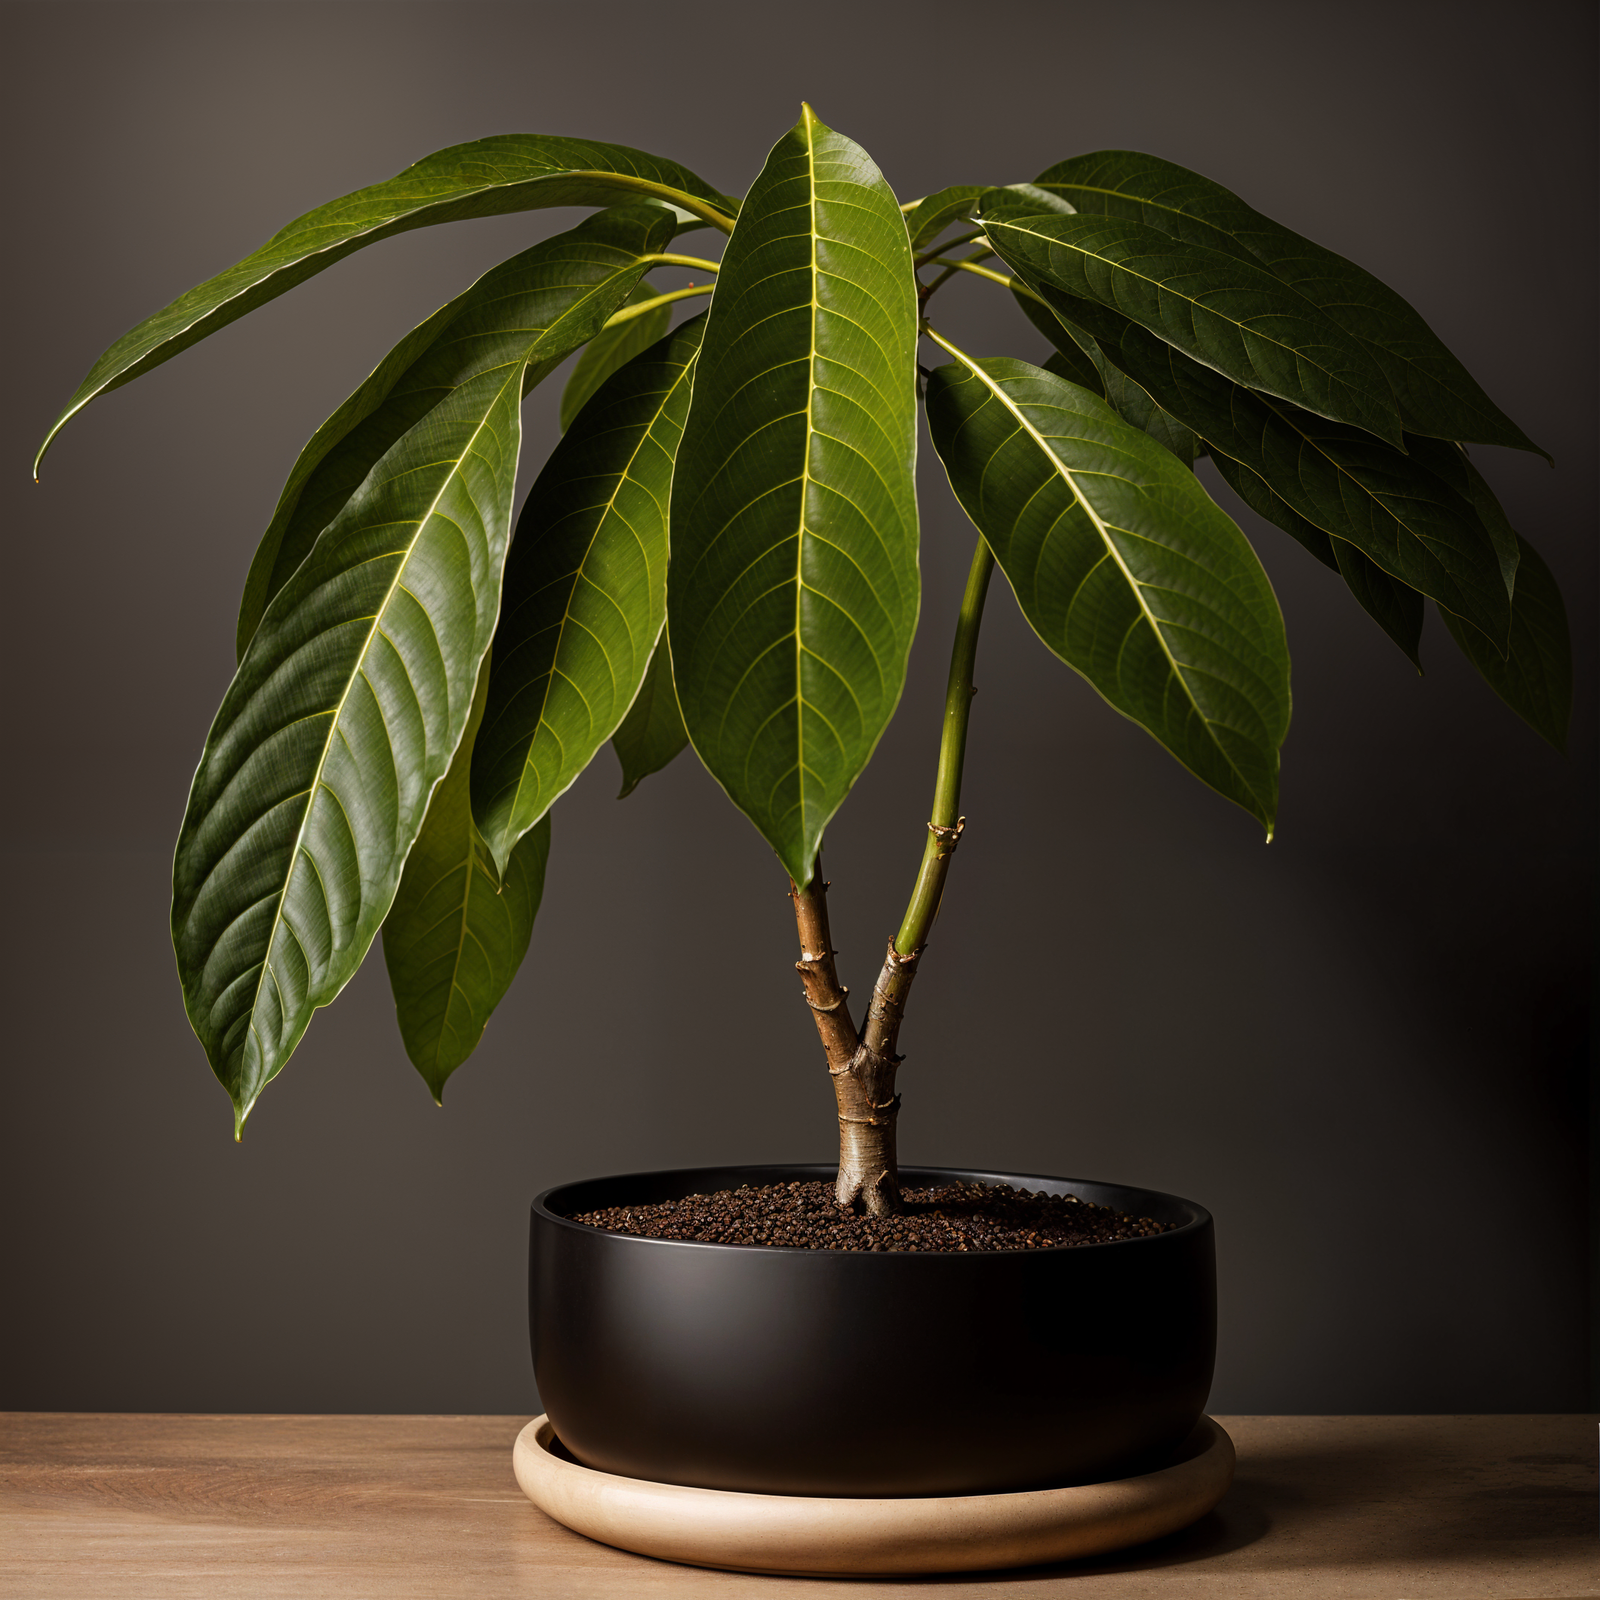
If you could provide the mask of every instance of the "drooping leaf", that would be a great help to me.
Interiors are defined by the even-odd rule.
[[[1206,440],[1214,458],[1228,457],[1262,482],[1266,496],[1245,476],[1223,468],[1225,477],[1256,511],[1300,538],[1299,520],[1349,542],[1391,576],[1503,640],[1509,627],[1510,605],[1501,557],[1473,507],[1425,465],[1426,449],[1404,457],[1363,433],[1255,393],[1192,361],[1126,320],[1115,330],[1101,319],[1096,341],[1108,361],[1134,379],[1160,405]],[[1295,514],[1288,520],[1277,512],[1279,502]]]
[[[1549,569],[1527,541],[1521,539],[1508,654],[1503,657],[1491,641],[1473,627],[1441,608],[1441,616],[1453,638],[1494,691],[1555,749],[1565,751],[1572,696],[1571,646],[1562,596]]]
[[[1075,157],[1052,166],[1039,176],[1036,184],[1074,205],[1079,212],[1129,219],[1153,227],[1192,244],[1250,254],[1365,345],[1390,381],[1408,432],[1446,439],[1498,444],[1544,454],[1492,401],[1408,302],[1362,268],[1259,213],[1221,185],[1173,163],[1137,152],[1112,150]]]
[[[1449,485],[1460,498],[1471,505],[1495,549],[1508,593],[1514,593],[1521,543],[1504,510],[1462,445],[1432,438],[1420,438],[1411,443],[1411,452],[1432,474]]]
[[[383,927],[383,950],[405,1049],[438,1103],[449,1075],[473,1053],[493,1012],[508,989],[526,953],[543,891],[550,839],[550,817],[522,839],[512,853],[504,879],[500,879],[471,816],[469,775],[471,751],[487,692],[490,668],[482,668],[467,728],[446,776],[434,791]]]
[[[629,147],[554,136],[519,134],[493,137],[437,151],[389,180],[340,197],[293,220],[250,256],[189,291],[118,339],[96,362],[41,445],[39,461],[65,422],[96,396],[126,384],[217,330],[367,245],[418,227],[552,206],[607,206],[652,195],[700,215],[737,212],[737,202],[718,193],[686,168]]]
[[[583,406],[614,372],[665,335],[670,327],[672,304],[659,304],[612,327],[603,328],[586,346],[575,365],[563,392],[558,425],[565,433]],[[640,305],[659,298],[659,292],[649,283],[641,283],[630,297],[624,308]]]
[[[1333,539],[1332,543],[1339,570],[1352,594],[1362,607],[1421,672],[1420,642],[1424,616],[1424,598],[1419,592],[1391,577],[1354,546],[1344,539]]]
[[[622,769],[622,786],[617,798],[626,798],[644,778],[667,767],[688,744],[688,737],[674,691],[668,642],[665,633],[659,641],[632,707],[612,737],[612,745]]]
[[[305,558],[319,535],[358,487],[376,459],[445,397],[462,374],[454,337],[463,315],[472,318],[500,284],[523,296],[537,285],[543,294],[527,308],[538,321],[539,349],[524,378],[525,391],[553,370],[598,327],[596,308],[615,306],[622,283],[637,281],[643,269],[638,258],[666,248],[675,226],[666,208],[636,203],[600,212],[567,232],[544,241],[498,267],[407,335],[305,446],[292,471],[247,576],[237,629],[237,650],[241,659],[268,603]]]
[[[1352,596],[1421,672],[1420,641],[1423,617],[1423,597],[1415,590],[1391,577],[1347,540],[1335,539],[1300,515],[1255,472],[1217,450],[1211,454],[1220,475],[1252,510],[1290,535],[1321,562],[1344,578]]]
[[[507,571],[489,700],[473,757],[472,786],[475,817],[496,862],[503,870],[514,846],[572,783],[618,727],[636,696],[665,621],[668,507],[674,468],[706,313],[689,321],[612,376],[575,419],[535,482],[522,511]]]
[[[1081,346],[1050,310],[1025,292],[1014,291],[1014,298],[1029,319],[1054,347],[1054,352],[1044,364],[1045,369],[1104,398],[1104,362],[1092,341],[1085,339]]]
[[[797,884],[808,883],[821,833],[866,763],[899,699],[919,603],[914,465],[917,314],[909,243],[901,214],[878,169],[858,145],[827,128],[806,108],[798,125],[778,142],[744,204],[719,276],[674,482],[668,610],[677,694],[689,735],[702,761],[769,842]]]
[[[1267,576],[1245,538],[1177,460],[1088,391],[1022,361],[966,358],[934,371],[925,394],[931,434],[959,500],[994,552],[1030,624],[1052,651],[1086,678],[1112,706],[1148,731],[1197,776],[1272,829],[1277,797],[1278,751],[1290,721],[1289,661],[1281,616]]]
[[[1106,360],[1095,341],[1085,335],[1074,335],[1050,310],[1023,292],[1014,295],[1030,319],[1055,347],[1055,353],[1044,365],[1046,370],[1095,392],[1126,420],[1150,435],[1188,466],[1206,452],[1206,446],[1195,432],[1163,409],[1126,374]]]
[[[905,218],[913,251],[920,251],[928,247],[950,224],[973,215],[978,200],[986,191],[986,186],[954,185],[926,197],[908,212]]]
[[[446,397],[387,449],[267,608],[214,723],[194,781],[174,863],[173,934],[189,1017],[242,1123],[265,1084],[281,1069],[318,1007],[331,1001],[356,970],[387,911],[431,794],[459,745],[498,611],[518,449],[524,374],[550,334],[576,342],[596,330],[634,286],[627,273],[613,279],[611,298],[589,295],[584,284],[555,285],[535,250],[486,276],[474,306],[460,310],[448,340],[457,364]],[[552,299],[587,306],[588,326],[553,320]]]
[[[984,218],[987,240],[1010,268],[1057,310],[1057,295],[1097,303],[1146,328],[1193,359],[1250,388],[1278,396],[1315,413],[1363,429],[1399,447],[1402,427],[1388,383],[1365,347],[1264,268],[1239,256],[1180,241],[1138,222],[1098,216],[1042,215]]]

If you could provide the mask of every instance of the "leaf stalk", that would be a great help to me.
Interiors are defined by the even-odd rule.
[[[611,316],[603,326],[604,330],[613,328],[653,311],[667,304],[691,297],[713,293],[714,285],[691,285],[685,288],[663,293],[648,299],[626,306]]]
[[[981,619],[996,560],[986,541],[980,536],[973,554],[953,642],[931,818],[921,866],[904,919],[891,950],[903,957],[915,956],[925,944],[939,908],[947,872],[965,824],[958,811],[971,704],[976,691],[973,680]]]

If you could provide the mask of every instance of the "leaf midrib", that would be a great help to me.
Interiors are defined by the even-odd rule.
[[[418,519],[417,526],[380,605],[375,612],[364,643],[332,714],[330,729],[307,792],[308,798],[289,856],[289,865],[279,889],[272,924],[265,940],[261,975],[258,979],[250,1010],[249,1032],[257,1039],[258,1056],[265,1057],[256,1021],[265,980],[269,975],[278,989],[285,1016],[291,1014],[271,966],[277,934],[284,921],[284,905],[295,868],[298,863],[317,794],[323,786],[323,773],[337,733],[341,735],[340,718],[356,682],[365,676],[365,661],[375,639],[382,631],[381,619],[402,585],[401,581],[424,530],[436,513],[447,489],[459,473],[464,462],[488,425],[496,406],[513,383],[520,385],[522,370],[528,360],[526,355],[522,360],[508,363],[507,375],[447,473],[425,511]],[[259,1087],[239,1113],[240,1122],[246,1119],[260,1093]],[[422,814],[444,776],[442,772],[431,787]],[[343,810],[343,803],[330,787],[329,792]],[[315,860],[307,853],[307,859],[316,871]]]

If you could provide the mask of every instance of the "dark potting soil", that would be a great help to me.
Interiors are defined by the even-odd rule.
[[[829,1250],[950,1252],[1020,1250],[1105,1242],[1162,1234],[1174,1225],[1136,1217],[1072,1197],[1037,1193],[1004,1185],[958,1184],[904,1190],[902,1212],[886,1217],[855,1215],[838,1207],[830,1182],[792,1182],[784,1185],[751,1186],[640,1206],[607,1208],[575,1215],[572,1220],[609,1231],[650,1238]]]

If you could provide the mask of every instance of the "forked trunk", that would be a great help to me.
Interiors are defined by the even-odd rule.
[[[836,1095],[839,1129],[839,1164],[835,1196],[841,1207],[883,1216],[901,1209],[895,1129],[901,1102],[894,1083],[902,1057],[895,1052],[905,1004],[941,900],[950,861],[962,837],[966,820],[957,815],[979,626],[995,558],[981,537],[974,553],[953,645],[933,809],[920,870],[902,927],[890,943],[860,1032],[849,1017],[848,990],[838,981],[819,853],[806,888],[790,884],[802,954],[796,965],[823,1044]]]

